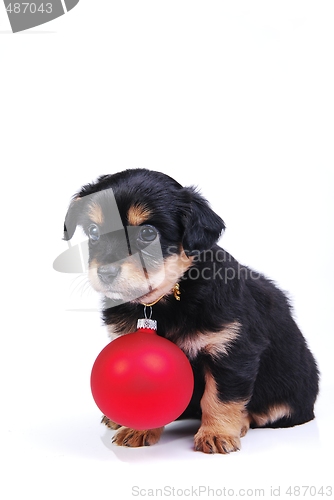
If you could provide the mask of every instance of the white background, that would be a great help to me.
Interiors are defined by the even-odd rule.
[[[333,93],[334,8],[332,2],[284,1],[137,1],[81,0],[75,9],[55,21],[24,33],[11,34],[4,7],[0,5],[0,56],[1,263],[2,304],[1,321],[1,439],[3,499],[133,498],[132,486],[140,486],[148,496],[150,488],[176,487],[174,494],[186,496],[190,487],[232,488],[241,497],[239,489],[265,488],[268,499],[272,488],[279,487],[282,499],[289,485],[327,486],[332,483],[333,347]],[[90,370],[95,357],[108,340],[98,312],[70,311],[69,304],[79,289],[83,299],[96,300],[71,276],[54,272],[52,262],[68,246],[61,240],[63,219],[71,196],[81,185],[100,175],[138,166],[164,171],[185,185],[196,184],[228,225],[221,244],[242,262],[268,275],[290,294],[297,319],[322,371],[321,393],[316,407],[317,417],[312,423],[291,429],[250,431],[242,441],[242,451],[228,456],[208,456],[191,450],[196,423],[171,423],[158,446],[139,449],[122,449],[110,444],[112,433],[99,425],[100,414],[92,400],[89,387]]]

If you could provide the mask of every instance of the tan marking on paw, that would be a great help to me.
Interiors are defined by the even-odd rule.
[[[240,437],[244,437],[247,433],[250,427],[251,421],[252,421],[251,416],[247,413],[244,417],[241,429]]]
[[[134,447],[149,446],[157,443],[159,440],[164,428],[163,427],[155,429],[138,431],[125,427],[121,427],[116,433],[112,441],[114,443],[120,446]]]

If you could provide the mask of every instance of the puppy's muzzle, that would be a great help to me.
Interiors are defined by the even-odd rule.
[[[97,270],[97,274],[99,278],[103,283],[107,285],[111,285],[120,272],[120,266],[116,264],[106,264],[108,265],[103,265],[98,268]]]

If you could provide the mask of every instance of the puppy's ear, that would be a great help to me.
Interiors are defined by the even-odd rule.
[[[79,217],[82,207],[82,199],[79,197],[77,197],[72,200],[65,218],[64,225],[64,235],[63,240],[67,241],[71,239],[74,233],[79,222]]]
[[[211,209],[206,199],[196,192],[194,188],[190,187],[188,188],[184,188],[184,193],[187,200],[187,209],[184,215],[184,224],[183,247],[186,254],[191,255],[199,251],[203,251],[211,248],[218,240],[225,227],[223,220]]]

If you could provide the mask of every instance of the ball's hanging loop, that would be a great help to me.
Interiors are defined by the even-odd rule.
[[[144,305],[144,315],[145,319],[151,319],[152,317],[152,306],[148,306]],[[149,307],[149,316],[147,316],[147,307]]]
[[[148,329],[156,332],[157,330],[157,322],[158,321],[150,319],[152,318],[152,307],[149,305],[144,305],[144,318],[142,319],[138,319],[137,324],[137,329]],[[149,308],[148,310],[146,309]]]

